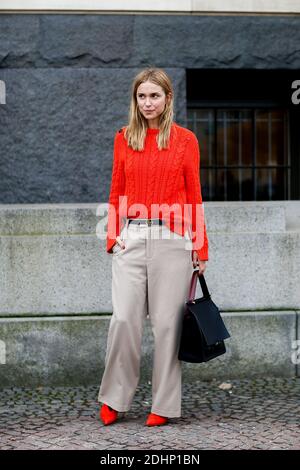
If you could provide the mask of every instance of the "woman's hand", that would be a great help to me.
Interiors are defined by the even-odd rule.
[[[193,267],[196,268],[199,266],[199,273],[200,275],[203,274],[206,268],[206,260],[199,260],[198,255],[196,251],[193,251]]]
[[[116,239],[117,243],[122,247],[120,248],[125,248],[125,244],[124,243],[120,237],[121,236],[117,236]]]

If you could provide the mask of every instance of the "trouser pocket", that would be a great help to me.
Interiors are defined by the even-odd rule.
[[[123,249],[118,242],[117,240],[115,244],[112,248],[112,252],[114,255],[118,255],[120,252],[124,251],[124,247]],[[121,231],[120,234],[120,238],[125,244],[126,246],[126,239],[124,242],[124,233],[126,229],[126,226],[124,226]]]
[[[122,249],[118,242],[116,242],[112,249],[112,253],[115,255],[119,253],[119,252],[123,250],[123,247]]]

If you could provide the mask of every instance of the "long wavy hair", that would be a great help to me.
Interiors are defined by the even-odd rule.
[[[139,110],[137,100],[137,90],[141,83],[148,81],[160,86],[163,90],[166,96],[171,92],[171,98],[166,102],[164,110],[159,117],[159,131],[156,139],[159,150],[165,148],[169,148],[169,142],[174,113],[173,105],[174,101],[173,88],[170,78],[164,70],[154,67],[148,67],[137,74],[134,78],[132,85],[132,92],[129,112],[128,117],[128,124],[125,129],[124,136],[127,141],[128,146],[135,150],[144,150],[144,142],[147,132],[148,124],[146,119]]]

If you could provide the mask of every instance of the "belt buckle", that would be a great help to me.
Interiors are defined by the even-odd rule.
[[[147,219],[147,225],[150,226],[152,225],[152,220],[151,219]]]

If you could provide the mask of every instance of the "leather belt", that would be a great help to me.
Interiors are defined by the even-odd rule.
[[[133,219],[127,219],[128,221],[128,225],[131,223],[142,225],[149,225],[147,226],[154,225],[163,225],[164,223],[164,221],[160,219],[148,219],[137,218]]]

